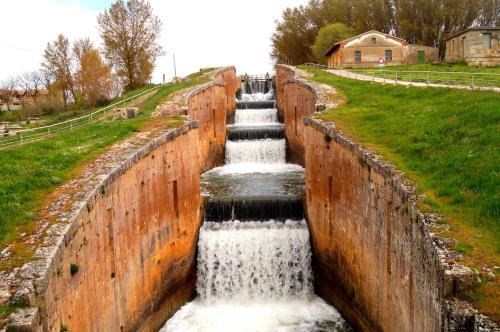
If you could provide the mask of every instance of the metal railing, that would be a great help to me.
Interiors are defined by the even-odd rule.
[[[465,72],[427,71],[392,70],[384,68],[376,69],[345,69],[335,68],[323,65],[308,63],[305,65],[327,70],[339,70],[339,75],[342,76],[342,72],[357,74],[359,76],[345,75],[351,78],[372,81],[400,84],[433,85],[443,87],[458,87],[476,89],[500,90],[500,74],[492,73]]]
[[[157,85],[152,88],[112,104],[86,115],[74,118],[50,125],[24,129],[12,132],[2,133],[0,131],[0,149],[23,144],[52,137],[56,134],[73,130],[99,121],[105,118],[115,109],[133,104],[142,98],[160,88],[161,85]]]

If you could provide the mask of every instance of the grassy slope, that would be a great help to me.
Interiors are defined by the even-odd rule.
[[[342,130],[363,144],[372,147],[406,173],[417,185],[419,192],[427,195],[420,208],[442,213],[451,227],[445,235],[458,239],[457,249],[466,255],[466,263],[480,270],[485,263],[491,268],[500,264],[500,95],[489,92],[428,88],[409,88],[398,86],[377,84],[345,79],[317,70],[311,70],[315,80],[336,87],[347,99],[346,104],[338,109],[328,111],[318,117],[327,120],[334,120]],[[468,295],[478,302],[482,309],[499,319],[500,301],[498,275],[496,283],[486,283],[476,291]]]
[[[190,76],[188,82],[164,85],[156,94],[141,105],[141,116],[134,119],[115,121],[106,121],[92,124],[74,131],[62,134],[48,140],[32,143],[0,152],[0,248],[17,238],[19,234],[25,232],[29,233],[35,225],[38,210],[43,203],[43,199],[59,184],[71,178],[80,167],[94,158],[112,144],[131,135],[155,120],[150,118],[150,114],[160,102],[173,92],[204,81],[207,79],[199,75],[205,71]],[[25,256],[31,254],[17,247],[12,243],[19,262],[24,260]],[[167,126],[176,126],[184,123],[174,118]]]
[[[398,70],[403,71],[407,70],[416,71],[424,71],[461,72],[487,73],[493,73],[500,74],[500,67],[478,67],[470,66],[463,64],[452,64],[444,63],[435,65],[431,64],[417,64],[411,65],[389,66],[384,67],[387,70]]]
[[[370,76],[374,76],[389,79],[395,79],[404,81],[421,82],[426,82],[438,84],[445,84],[472,86],[493,87],[500,87],[500,67],[491,67],[487,68],[477,67],[473,67],[462,64],[441,64],[437,65],[427,64],[414,64],[416,65],[396,66],[388,66],[381,68],[350,69],[358,73],[365,73]],[[475,75],[474,78],[470,73],[478,73],[482,75]],[[483,75],[484,74],[496,74],[494,75]],[[446,72],[453,72],[455,73],[449,74]],[[410,75],[409,71],[413,72]]]

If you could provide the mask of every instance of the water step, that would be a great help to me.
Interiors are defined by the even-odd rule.
[[[303,201],[302,197],[294,196],[238,196],[234,197],[214,197],[206,198],[205,203],[205,220],[210,221],[223,221],[238,220],[242,221],[275,220],[283,221],[288,220],[302,220],[304,216]]]
[[[270,125],[268,126],[228,126],[227,131],[227,139],[232,141],[243,140],[273,139],[281,139],[285,138],[284,127],[283,125]]]
[[[237,108],[240,109],[271,109],[275,107],[275,102],[274,100],[271,100],[267,101],[237,101]]]

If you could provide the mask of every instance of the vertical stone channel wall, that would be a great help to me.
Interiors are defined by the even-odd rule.
[[[229,89],[224,81],[214,81],[179,93],[177,102],[171,100],[159,106],[155,115],[188,114],[188,122],[179,128],[137,134],[132,138],[117,144],[86,168],[79,178],[63,186],[59,195],[45,210],[46,218],[40,222],[45,227],[39,235],[44,238],[33,261],[14,271],[0,274],[0,285],[12,291],[12,300],[24,302],[29,306],[12,315],[8,331],[157,331],[172,314],[193,297],[195,285],[196,244],[202,215],[202,202],[200,192],[200,173],[223,162],[226,119],[226,113],[234,112],[235,85],[236,79],[234,66],[214,72],[232,85]]]
[[[213,74],[213,78],[218,81],[221,81],[225,83],[226,109],[226,115],[227,113],[226,122],[230,124],[234,123],[234,119],[236,107],[236,95],[237,91],[241,86],[241,82],[240,78],[236,74],[236,67],[226,67],[218,70]]]
[[[487,320],[475,311],[453,311],[458,305],[453,295],[471,285],[473,274],[471,270],[459,264],[460,256],[452,250],[453,240],[440,238],[431,231],[437,216],[421,213],[416,206],[417,199],[414,188],[395,167],[343,135],[332,123],[326,123],[307,116],[334,104],[327,100],[324,86],[297,78],[277,79],[282,82],[286,135],[291,150],[296,149],[295,161],[303,161],[306,169],[306,216],[310,229],[314,260],[315,286],[319,295],[337,307],[359,331],[474,331]],[[277,76],[283,71],[288,78],[291,67],[284,71],[281,65],[277,70]],[[306,75],[297,71],[296,76]]]

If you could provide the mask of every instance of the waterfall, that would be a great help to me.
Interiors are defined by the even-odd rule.
[[[276,109],[237,109],[235,115],[235,125],[248,125],[279,124],[278,120],[277,111]]]
[[[242,95],[241,101],[249,102],[254,101],[269,101],[274,99],[274,92],[275,91],[271,90],[270,91],[266,93],[246,94],[247,93],[243,94]]]
[[[197,265],[196,299],[182,307],[159,332],[266,332],[353,331],[336,309],[326,303],[314,294],[309,231],[304,216],[303,198],[305,189],[304,169],[300,166],[286,163],[286,141],[284,137],[284,126],[279,123],[275,107],[272,80],[246,77],[242,84],[242,100],[238,101],[234,125],[228,125],[228,138],[225,151],[225,165],[203,173],[201,181],[201,188],[204,198],[204,222],[199,233]]]
[[[266,164],[275,163],[285,163],[286,144],[285,139],[265,139],[261,140],[249,140],[227,141],[226,146],[226,164],[245,163],[262,163]]]
[[[309,243],[309,234],[306,223],[302,220],[282,222],[273,221],[261,222],[228,222],[220,223],[208,222],[201,228],[198,249],[198,269],[197,292],[202,300],[211,302],[219,300],[227,301],[236,298],[242,302],[297,299],[307,299],[313,295],[311,263],[311,251]]]

